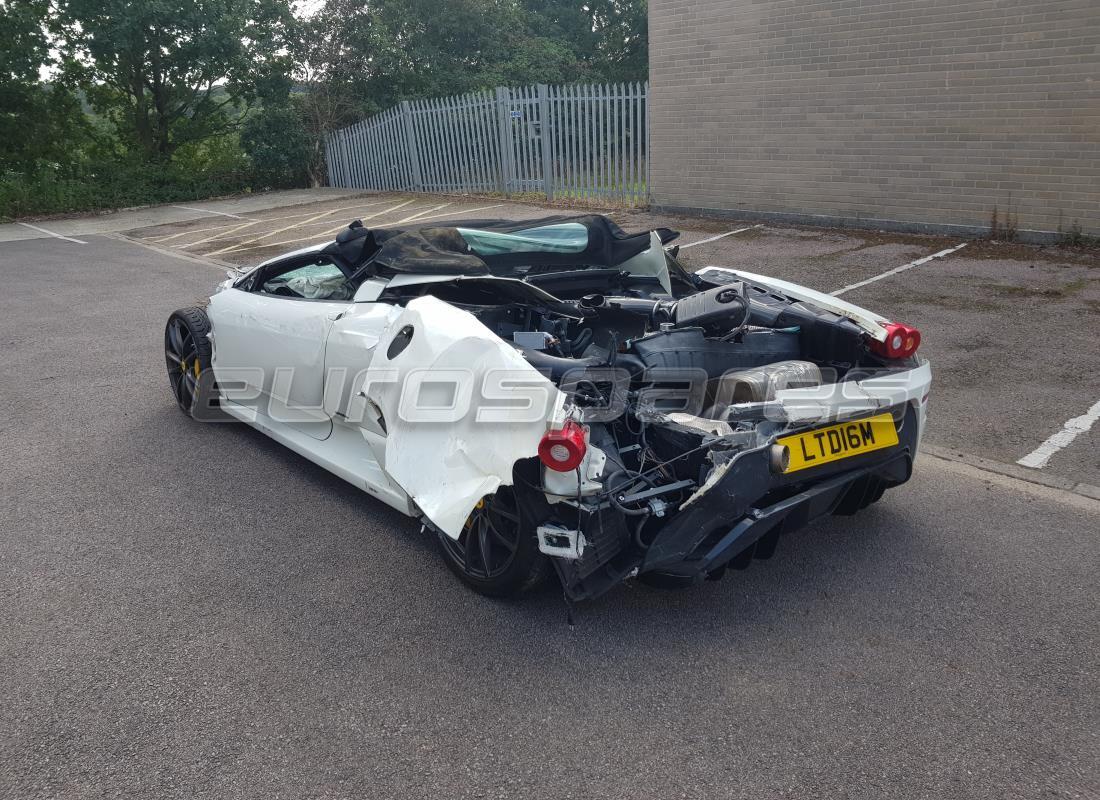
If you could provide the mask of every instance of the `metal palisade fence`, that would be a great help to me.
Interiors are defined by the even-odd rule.
[[[330,186],[371,190],[464,193],[540,194],[548,198],[632,205],[648,202],[648,83],[534,86],[473,93],[459,96],[407,102],[327,136],[326,147]]]

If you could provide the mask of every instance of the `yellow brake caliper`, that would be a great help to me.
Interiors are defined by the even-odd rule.
[[[474,509],[468,517],[463,526],[465,530],[469,530],[474,520],[477,511],[483,509],[486,505],[484,497],[477,502]]]

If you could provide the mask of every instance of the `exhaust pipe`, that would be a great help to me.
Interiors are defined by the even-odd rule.
[[[786,445],[774,444],[770,447],[769,456],[769,462],[772,471],[777,474],[783,474],[789,466],[790,462],[790,453],[789,449]]]

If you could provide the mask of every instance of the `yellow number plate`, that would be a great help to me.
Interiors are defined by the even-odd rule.
[[[892,415],[887,413],[865,419],[819,429],[778,439],[776,444],[785,445],[789,448],[789,464],[784,472],[789,473],[877,450],[897,445],[899,440]]]

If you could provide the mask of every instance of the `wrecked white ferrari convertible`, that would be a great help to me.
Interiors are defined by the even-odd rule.
[[[629,577],[672,585],[710,579],[773,554],[781,535],[826,514],[854,514],[909,478],[926,417],[930,367],[916,358],[918,330],[798,285],[732,269],[709,267],[690,274],[676,261],[675,232],[664,229],[629,236],[602,215],[523,221],[470,221],[448,226],[368,229],[354,222],[332,242],[273,259],[223,283],[205,308],[180,309],[168,321],[164,344],[171,387],[180,408],[197,419],[231,418],[245,422],[423,524],[438,539],[443,559],[461,579],[479,592],[500,597],[529,588],[553,566],[569,599],[595,598]]]

